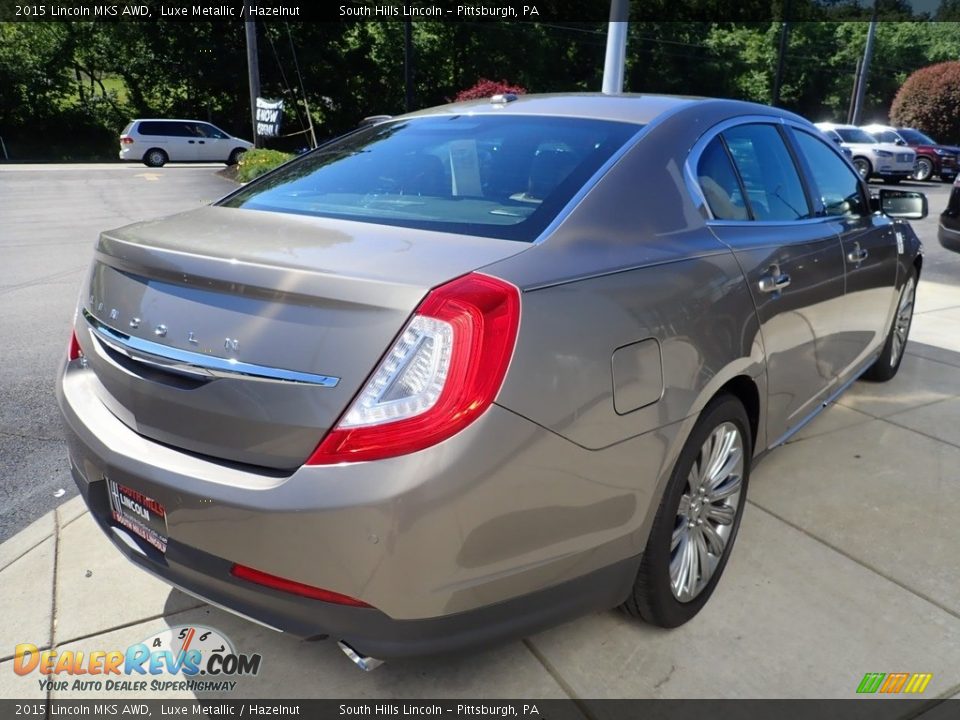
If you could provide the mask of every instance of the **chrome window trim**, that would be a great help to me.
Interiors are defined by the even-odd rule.
[[[762,124],[788,126],[815,135],[823,132],[811,124],[805,124],[792,119],[774,115],[744,115],[728,119],[711,127],[702,134],[693,145],[684,164],[683,177],[689,193],[708,226],[761,227],[777,227],[814,225],[837,220],[835,216],[823,215],[793,221],[749,220],[732,220],[715,218],[697,179],[696,170],[704,150],[716,137],[726,130],[742,125],[755,124]],[[803,168],[797,168],[798,174],[803,181],[804,175]],[[815,208],[815,212],[820,212],[820,208]]]
[[[305,384],[328,388],[336,387],[340,379],[336,377],[271,367],[179,349],[122,333],[99,320],[84,308],[82,314],[86,321],[92,339],[134,361],[170,372],[206,379],[223,378],[240,378],[257,381]]]

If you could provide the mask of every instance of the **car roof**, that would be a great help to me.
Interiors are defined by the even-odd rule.
[[[815,123],[816,127],[823,129],[863,129],[858,126],[852,124],[848,124],[828,122],[819,122]]]
[[[893,126],[877,123],[872,123],[865,125],[861,126],[860,125],[861,129],[868,130],[892,131],[896,131],[898,129]]]
[[[518,95],[508,101],[496,101],[492,98],[473,100],[428,108],[399,117],[419,117],[458,114],[499,114],[587,118],[631,123],[645,125],[662,115],[681,109],[722,103],[743,114],[772,114],[784,117],[795,117],[792,113],[767,106],[740,101],[701,97],[643,94],[564,93],[560,94],[544,94]]]

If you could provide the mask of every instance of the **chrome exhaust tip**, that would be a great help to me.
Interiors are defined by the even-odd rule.
[[[369,672],[382,665],[384,661],[364,655],[356,650],[345,641],[339,640],[337,644],[347,657],[358,667],[365,672]]]

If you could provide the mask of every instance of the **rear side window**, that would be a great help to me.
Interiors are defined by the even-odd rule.
[[[861,216],[869,214],[870,210],[862,190],[859,175],[825,143],[813,135],[796,129],[793,134],[809,168],[826,213],[835,216]]]
[[[188,128],[188,123],[177,121],[144,121],[139,124],[138,131],[141,135],[156,136],[181,137],[191,137],[197,134]]]
[[[895,132],[891,131],[880,131],[880,132],[871,133],[878,141],[886,143],[895,143],[901,139]]]
[[[748,205],[756,221],[795,221],[813,217],[795,164],[778,130],[773,125],[759,124],[749,124],[734,127],[722,133],[746,191]]]
[[[121,132],[121,135],[127,135],[130,133],[134,123],[130,121],[124,128]]]
[[[712,140],[703,152],[699,161],[697,171],[699,185],[714,217],[723,220],[743,220],[749,217],[739,182],[729,156],[719,136]]]
[[[579,118],[523,116],[458,116],[413,118],[363,128],[302,157],[246,187],[221,204],[230,207],[309,215],[532,242],[598,169],[640,129],[640,125]]]
[[[203,136],[210,138],[224,139],[229,136],[223,131],[216,127],[206,123],[199,123],[198,126]]]

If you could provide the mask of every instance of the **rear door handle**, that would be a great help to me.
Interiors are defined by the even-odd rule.
[[[187,140],[188,144],[194,144],[195,141],[191,140]]]
[[[858,264],[864,261],[868,256],[868,251],[860,246],[859,242],[855,242],[853,249],[847,254],[847,259],[852,263]]]
[[[201,140],[202,141],[198,141],[199,144],[205,144],[205,141]]]
[[[758,284],[760,291],[766,293],[775,293],[789,286],[791,282],[790,274],[782,273],[777,265],[772,265],[767,273],[760,278]]]

